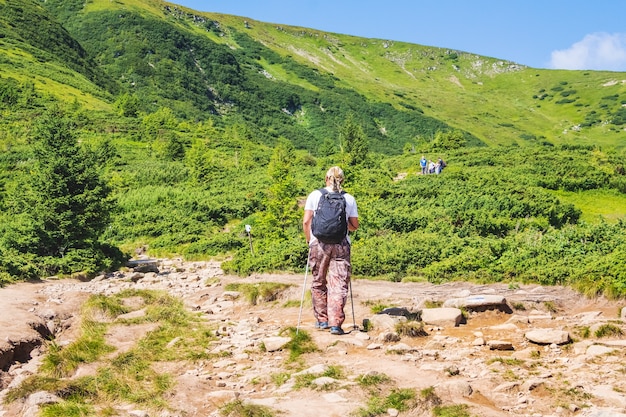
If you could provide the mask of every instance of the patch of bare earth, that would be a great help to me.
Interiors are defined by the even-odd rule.
[[[194,416],[218,416],[220,407],[235,399],[269,407],[278,416],[349,416],[366,406],[374,393],[404,388],[413,389],[419,401],[423,391],[433,388],[442,405],[466,404],[472,416],[575,416],[626,415],[626,342],[620,334],[605,338],[594,337],[593,330],[609,322],[626,331],[619,312],[624,303],[600,298],[590,299],[564,287],[481,285],[459,282],[436,285],[428,283],[395,283],[383,281],[355,280],[346,307],[345,336],[335,336],[315,329],[308,296],[300,316],[300,305],[304,275],[264,274],[244,278],[224,275],[216,263],[160,260],[158,272],[140,273],[129,271],[85,283],[76,281],[48,281],[35,284],[20,284],[0,289],[0,340],[4,349],[39,338],[32,350],[3,358],[0,398],[24,376],[37,371],[33,363],[44,351],[41,333],[33,329],[33,322],[45,325],[58,341],[73,339],[81,304],[91,294],[111,294],[130,288],[164,290],[183,299],[186,307],[200,314],[218,337],[206,349],[213,359],[153,363],[154,371],[170,374],[176,385],[167,395],[169,410],[142,410],[140,405],[120,405],[117,415]],[[372,305],[399,307],[414,312],[454,299],[479,295],[503,296],[509,309],[464,310],[465,320],[460,326],[424,324],[425,336],[390,338],[393,329],[374,328],[364,333],[363,319],[373,319]],[[287,349],[267,350],[269,339],[285,335],[284,329],[297,326],[300,318],[300,330],[310,335],[318,349],[290,363]],[[225,291],[226,284],[273,282],[293,284],[274,301],[251,305],[244,296]],[[155,324],[131,325],[114,324],[107,333],[107,343],[117,346],[113,356],[132,348]],[[341,370],[341,376],[318,386],[297,387],[297,372],[321,373],[331,365]],[[529,331],[539,329],[555,333],[567,331],[572,339],[566,344],[537,344],[525,337]],[[376,387],[360,387],[358,377],[375,373],[387,375],[391,381]],[[399,416],[431,416],[433,403],[423,403],[409,410],[399,412]],[[23,404],[0,405],[0,417],[25,415]],[[79,369],[78,375],[94,372],[96,363]],[[493,349],[509,343],[511,349]]]

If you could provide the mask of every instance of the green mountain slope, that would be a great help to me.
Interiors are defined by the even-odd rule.
[[[328,115],[315,114],[321,105],[326,110],[335,103],[348,108],[355,100],[377,103],[378,108],[367,111],[363,120],[376,148],[396,152],[406,142],[414,141],[448,125],[466,132],[484,143],[502,145],[548,142],[624,146],[626,115],[626,83],[622,74],[609,72],[540,70],[497,59],[463,52],[386,40],[361,38],[296,27],[265,23],[242,17],[197,12],[161,1],[116,1],[94,0],[80,7],[80,2],[60,8],[68,2],[50,0],[44,4],[64,17],[64,24],[105,70],[122,85],[132,85],[144,101],[172,107],[181,115],[199,117],[207,112],[225,113],[233,102],[239,109],[273,100],[265,111],[271,113],[281,109],[293,110],[297,120],[298,134],[313,134],[308,140],[318,140],[335,132],[324,129],[315,131],[316,125],[328,125]],[[432,122],[416,123],[412,129],[400,129],[390,120],[399,117],[406,119],[421,118],[421,114],[444,123],[431,126]],[[330,91],[356,95],[346,102],[331,94],[324,95]],[[390,105],[397,110],[392,116],[384,105]],[[212,71],[215,63],[220,64],[219,74]],[[278,133],[289,136],[291,128]],[[244,87],[233,92],[233,86]]]
[[[562,142],[574,141],[611,143],[624,141],[624,105],[626,101],[626,84],[623,74],[607,72],[539,70],[496,59],[463,52],[383,40],[358,38],[344,35],[330,34],[308,29],[275,26],[242,18],[231,18],[226,21],[235,30],[244,31],[279,53],[338,77],[341,85],[352,88],[373,99],[390,103],[397,107],[406,105],[419,107],[426,114],[473,133],[486,143],[498,144],[523,143],[534,138]],[[269,73],[280,72],[272,70],[272,65],[264,65]],[[220,15],[213,15],[219,22]]]

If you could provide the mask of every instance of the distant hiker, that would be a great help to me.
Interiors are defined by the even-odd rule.
[[[427,160],[423,154],[422,157],[420,160],[421,174],[426,174],[427,172]]]
[[[345,173],[336,165],[327,171],[325,179],[326,187],[310,193],[306,201],[303,220],[303,227],[306,240],[309,245],[309,257],[308,261],[312,276],[311,292],[314,315],[316,319],[315,328],[322,330],[330,328],[330,334],[340,335],[344,334],[342,327],[345,317],[344,308],[347,300],[351,275],[351,249],[348,231],[356,231],[359,226],[357,205],[354,197],[341,189]]]
[[[431,174],[435,173],[435,163],[431,160],[429,160],[428,165],[428,173]]]
[[[447,165],[443,160],[442,158],[439,158],[436,164],[435,165],[435,172],[436,174],[440,174],[441,172]]]

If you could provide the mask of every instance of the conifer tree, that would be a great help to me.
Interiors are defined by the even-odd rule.
[[[284,234],[288,228],[298,224],[299,217],[296,196],[297,190],[294,173],[295,148],[291,142],[281,137],[275,147],[267,170],[272,182],[268,190],[267,211],[267,216],[268,226],[282,238]]]
[[[345,162],[351,166],[357,165],[364,162],[369,151],[368,144],[363,129],[355,120],[353,114],[349,114],[344,124],[340,129],[340,134],[342,146],[342,150],[345,155]]]
[[[74,135],[73,123],[56,107],[42,116],[35,126],[35,163],[28,181],[29,187],[26,198],[29,203],[24,209],[36,237],[33,241],[34,247],[30,248],[36,255],[63,258],[70,250],[94,250],[98,245],[98,239],[109,223],[112,210],[110,191],[100,174],[100,166],[97,154],[80,146]]]

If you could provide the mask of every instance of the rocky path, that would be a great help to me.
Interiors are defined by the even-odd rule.
[[[220,338],[208,349],[230,353],[219,360],[154,364],[156,370],[171,374],[177,383],[168,400],[169,410],[155,413],[132,404],[123,404],[116,408],[119,416],[220,416],[220,406],[235,399],[268,407],[278,416],[350,416],[368,405],[373,393],[356,382],[364,375],[386,375],[395,389],[413,389],[419,394],[433,390],[432,401],[422,401],[409,410],[388,409],[383,416],[432,416],[432,406],[464,405],[471,416],[626,416],[626,327],[621,309],[626,303],[601,299],[590,300],[566,288],[533,286],[409,283],[357,280],[352,283],[353,296],[346,308],[345,336],[334,336],[314,329],[310,306],[305,304],[300,328],[310,334],[319,350],[305,355],[297,370],[287,363],[282,329],[297,326],[304,275],[257,275],[245,278],[223,275],[218,263],[165,260],[135,268],[88,282],[49,280],[34,284],[24,283],[0,289],[0,398],[35,371],[45,348],[44,339],[54,337],[59,345],[74,339],[81,303],[91,294],[113,294],[126,289],[162,289],[183,300],[188,309],[199,312]],[[293,284],[277,300],[251,305],[242,295],[224,288],[228,283],[276,282]],[[41,403],[57,401],[52,393],[38,393],[25,401],[0,405],[0,416],[36,416]],[[151,330],[149,325],[137,326],[116,326],[108,335],[108,342],[122,352]],[[423,333],[414,337],[399,334],[397,324],[408,319],[421,318]],[[297,373],[317,374],[312,387],[296,387]],[[338,378],[321,377],[330,366],[343,371]],[[605,325],[617,330],[607,337],[599,337],[597,331]],[[281,373],[290,377],[278,384],[270,377]],[[372,313],[372,306],[390,306],[380,314]],[[364,321],[372,329],[364,331]]]

